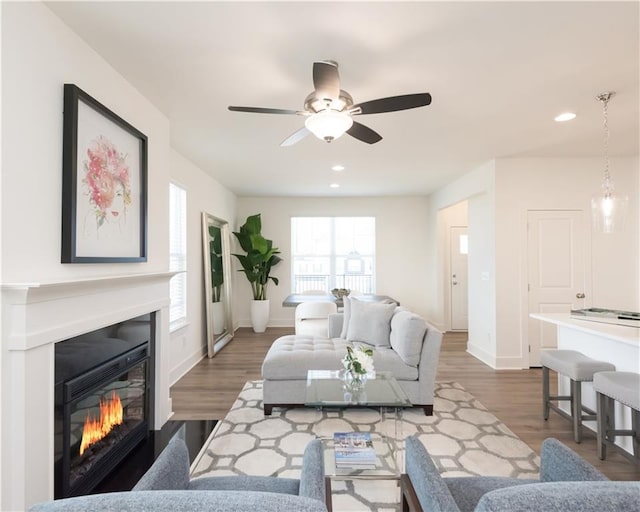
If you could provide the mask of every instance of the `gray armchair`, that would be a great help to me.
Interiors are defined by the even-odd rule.
[[[548,512],[602,512],[604,502],[608,510],[640,510],[640,482],[611,482],[600,472],[558,440],[550,438],[542,442],[540,480],[531,480],[501,477],[466,477],[442,478],[427,451],[417,437],[411,435],[406,442],[406,474],[402,474],[403,511],[456,512],[521,512],[538,510]]]
[[[30,508],[29,512],[85,512],[89,510],[99,510],[103,512],[174,512],[183,510],[196,511],[236,512],[252,511],[282,512],[294,510],[304,512],[326,512],[323,456],[321,442],[317,440],[311,441],[304,451],[301,479],[251,476],[236,476],[189,478],[189,461],[188,450],[182,438],[174,438],[131,492],[110,493],[63,499],[36,505]]]

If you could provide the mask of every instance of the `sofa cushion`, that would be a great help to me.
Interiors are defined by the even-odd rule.
[[[414,366],[407,365],[391,347],[377,347],[374,351],[373,357],[374,361],[374,367],[375,371],[384,371],[392,373],[396,380],[401,381],[414,381],[418,379],[418,369]]]
[[[391,327],[390,322],[396,307],[396,304],[372,303],[367,303],[352,299],[350,307],[350,317],[348,323],[346,340],[351,341],[355,341],[369,344],[378,347],[388,347],[390,344],[389,336]]]
[[[408,311],[396,311],[391,320],[390,325],[391,330],[389,338],[391,346],[405,363],[416,368],[419,363],[424,336],[427,328],[425,320],[419,316]]]
[[[264,379],[275,380],[306,380],[308,370],[339,370],[343,368],[341,360],[346,355],[348,342],[342,338],[329,339],[306,335],[286,335],[275,340],[265,357],[262,367],[262,375]]]

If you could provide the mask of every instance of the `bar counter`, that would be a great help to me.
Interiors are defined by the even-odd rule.
[[[583,320],[572,317],[567,313],[552,313],[548,314],[530,314],[531,317],[557,326],[557,349],[563,349],[576,350],[593,359],[610,362],[616,366],[616,370],[640,373],[640,328]],[[616,403],[616,429],[631,428],[631,417],[630,410]],[[595,392],[591,382],[584,382],[582,386],[583,404],[596,410]],[[559,380],[559,395],[569,395],[569,379],[562,376]],[[616,443],[632,454],[631,437],[618,437]],[[595,432],[595,422],[588,421],[583,424]],[[567,404],[561,404],[562,408],[569,412]]]

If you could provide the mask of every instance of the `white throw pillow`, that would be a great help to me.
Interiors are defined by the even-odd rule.
[[[357,299],[347,296],[343,296],[343,320],[342,329],[340,334],[340,338],[345,339],[347,338],[347,334],[350,317],[351,305],[351,301],[353,300],[357,301]]]
[[[390,331],[391,327],[390,323],[396,307],[396,304],[387,304],[372,302],[364,302],[356,300],[352,300],[350,306],[350,315],[346,339],[349,341],[354,341],[366,343],[378,347],[388,347],[390,343]]]
[[[398,311],[393,316],[390,323],[391,327],[390,340],[391,347],[407,365],[417,367],[419,363],[423,341],[427,327],[425,320],[419,316],[408,311]]]

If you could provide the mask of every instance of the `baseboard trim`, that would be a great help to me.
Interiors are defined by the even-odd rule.
[[[497,357],[494,355],[489,353],[470,342],[467,343],[467,352],[492,368],[498,370],[512,370],[516,369],[519,370],[529,368],[525,364],[522,357]]]
[[[467,352],[492,368],[497,370],[496,365],[495,356],[487,352],[476,345],[475,345],[470,341],[468,341],[467,346]]]
[[[202,346],[199,350],[188,357],[184,360],[177,366],[170,371],[170,386],[172,386],[180,379],[185,375],[203,359],[207,354],[207,346]]]
[[[500,370],[516,370],[529,369],[528,364],[525,365],[522,357],[497,357],[496,360],[496,368]]]

